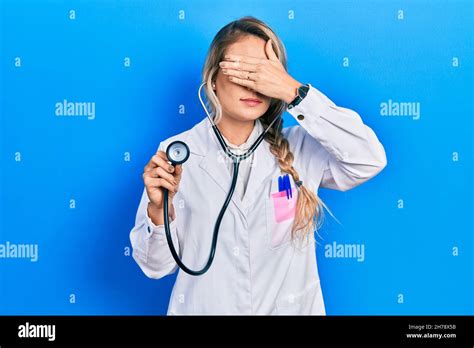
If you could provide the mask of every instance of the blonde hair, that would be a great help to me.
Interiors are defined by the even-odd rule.
[[[285,47],[270,27],[260,20],[251,16],[246,16],[232,22],[221,28],[214,38],[209,49],[202,72],[202,81],[206,83],[205,90],[207,105],[212,111],[214,123],[218,124],[222,116],[222,108],[212,86],[216,79],[219,68],[219,62],[224,59],[225,51],[229,45],[236,42],[243,37],[251,35],[259,37],[266,41],[271,38],[275,54],[287,71],[287,60]],[[316,194],[301,184],[299,188],[296,210],[296,215],[292,226],[291,237],[293,242],[296,238],[305,239],[309,236],[313,236],[313,232],[321,226],[325,205]],[[282,171],[291,175],[296,183],[300,180],[299,174],[293,165],[294,156],[289,147],[289,141],[282,135],[283,118],[280,122],[275,122],[269,130],[265,138],[270,145],[270,149],[276,158]],[[259,118],[265,129],[275,117],[280,117],[287,107],[286,102],[272,97],[267,111]]]

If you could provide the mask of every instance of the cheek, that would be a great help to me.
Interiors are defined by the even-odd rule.
[[[232,109],[235,104],[235,98],[236,98],[234,94],[236,92],[232,92],[232,88],[228,86],[222,86],[218,94],[217,93],[220,102],[223,108],[226,109]]]
[[[218,76],[219,85],[217,93],[218,98],[223,106],[230,107],[238,101],[239,97],[242,93],[242,89],[243,87],[229,81],[227,79],[225,75],[222,77]]]
[[[226,76],[220,73],[219,74],[217,78],[219,88],[218,90],[223,98],[225,96],[230,96],[231,94],[236,92],[235,91],[237,86],[233,83],[228,80]]]
[[[221,88],[221,90],[227,90],[227,91],[234,87],[237,87],[236,84],[229,81],[227,75],[222,74],[224,73],[219,72],[217,76],[217,79]]]

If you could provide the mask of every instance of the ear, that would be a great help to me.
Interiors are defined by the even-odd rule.
[[[272,41],[270,38],[266,43],[265,48],[266,54],[268,59],[276,61],[280,61],[279,60],[274,50],[273,49],[272,45]]]

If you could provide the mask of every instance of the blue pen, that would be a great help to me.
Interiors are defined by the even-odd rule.
[[[290,177],[287,173],[286,175],[286,185],[288,192],[289,199],[290,198],[292,198],[293,194],[293,192],[291,192],[291,186]]]
[[[280,176],[278,178],[278,184],[279,192],[285,191],[287,198],[288,199],[292,198],[292,191],[290,179],[288,174],[284,174],[286,175]]]
[[[290,179],[289,175],[287,175],[287,186],[289,194],[289,198],[292,198],[292,191]]]
[[[284,186],[285,191],[287,199],[289,198],[288,191],[287,178],[287,174],[285,174],[283,178]]]

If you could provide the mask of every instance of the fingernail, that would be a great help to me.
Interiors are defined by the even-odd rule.
[[[173,166],[169,166],[168,170],[171,172],[175,169],[174,168]]]

